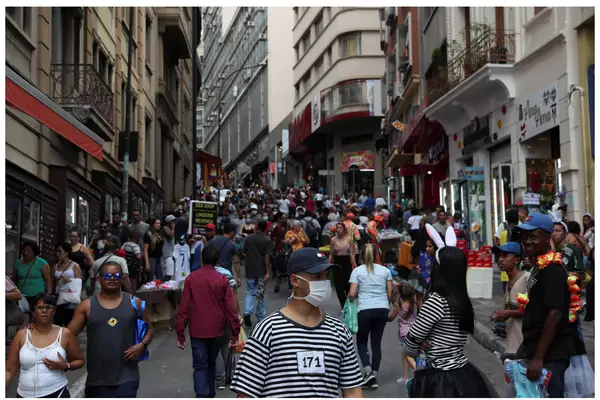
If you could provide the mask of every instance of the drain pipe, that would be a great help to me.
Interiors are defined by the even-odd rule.
[[[580,221],[585,211],[586,204],[585,193],[585,173],[579,173],[583,168],[583,157],[582,116],[581,109],[583,102],[583,89],[578,88],[579,78],[579,65],[577,35],[577,31],[575,30],[574,19],[575,14],[572,8],[568,7],[566,10],[566,29],[562,31],[565,38],[566,63],[567,75],[570,99],[567,100],[567,106],[570,143],[570,159],[567,170],[570,176],[571,187],[566,189],[572,191],[573,197],[573,204],[569,206],[574,211],[573,220]],[[571,96],[575,90],[580,90],[580,96]]]

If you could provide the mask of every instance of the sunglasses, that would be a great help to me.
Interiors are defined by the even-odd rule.
[[[55,307],[50,305],[47,305],[43,306],[37,306],[34,308],[38,311],[50,311],[54,309]]]
[[[103,275],[103,279],[106,280],[111,280],[113,277],[114,279],[115,280],[120,280],[121,278],[121,273],[104,273]]]

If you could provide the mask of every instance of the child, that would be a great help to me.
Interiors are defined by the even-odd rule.
[[[410,330],[416,319],[417,309],[416,295],[414,289],[405,282],[402,282],[398,288],[399,295],[394,302],[394,309],[388,319],[391,323],[398,315],[398,334],[401,346],[402,348],[406,336]],[[403,370],[404,374],[402,378],[398,379],[397,382],[404,385],[408,379],[409,368],[416,369],[415,360],[409,357],[403,356]]]

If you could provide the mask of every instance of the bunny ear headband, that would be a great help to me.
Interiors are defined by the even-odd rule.
[[[567,225],[563,220],[562,210],[557,210],[555,211],[549,211],[548,214],[551,218],[553,223],[556,224],[561,224],[564,228],[566,233],[570,232],[569,231]]]
[[[439,257],[439,251],[446,246],[451,247],[456,247],[457,242],[457,238],[454,230],[451,225],[447,228],[445,236],[445,243],[436,229],[430,224],[426,224],[426,229],[429,236],[434,242],[437,247],[438,248],[436,252],[435,257],[439,265],[440,262]]]

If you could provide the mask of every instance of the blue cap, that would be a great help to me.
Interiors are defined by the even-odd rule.
[[[538,213],[531,213],[527,218],[525,222],[516,226],[516,228],[527,231],[533,231],[531,230],[541,229],[546,231],[552,234],[554,225],[552,219],[548,216],[544,214]]]
[[[494,246],[491,251],[495,254],[506,253],[512,253],[521,256],[521,247],[519,243],[515,242],[508,242],[501,246]]]
[[[306,247],[294,252],[290,257],[288,261],[287,268],[288,275],[296,274],[302,272],[306,272],[312,274],[318,274],[332,267],[337,265],[329,263],[328,258],[324,253],[315,248],[310,247]]]

